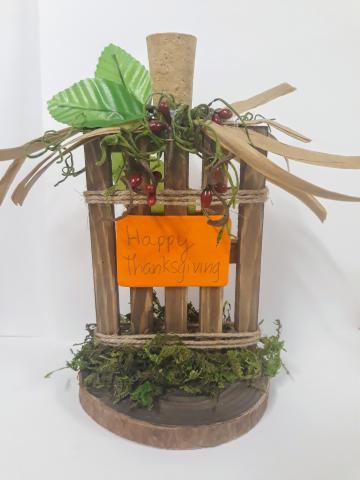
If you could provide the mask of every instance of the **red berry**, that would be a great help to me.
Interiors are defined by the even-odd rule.
[[[227,108],[223,108],[217,112],[219,116],[222,120],[226,120],[230,119],[233,115],[233,114],[231,110]]]
[[[218,113],[214,113],[212,116],[212,121],[218,124],[221,124],[222,122],[222,120],[219,114]]]
[[[156,186],[152,184],[147,184],[146,186],[146,190],[148,193],[149,194],[155,194],[156,190]]]
[[[215,188],[216,192],[221,193],[226,193],[228,189],[228,188],[226,184],[218,183],[216,185],[215,183],[214,190]]]
[[[141,184],[142,180],[142,175],[139,173],[135,173],[130,176],[129,181],[132,188],[136,188],[137,187]]]
[[[156,135],[160,134],[163,130],[165,125],[157,120],[150,120],[149,123],[149,127],[152,133],[156,134]]]
[[[208,187],[206,187],[202,192],[200,197],[201,203],[201,207],[203,208],[207,208],[211,205],[212,199],[212,193],[210,188]]]
[[[160,112],[164,115],[166,119],[170,119],[170,111],[169,106],[166,100],[163,100],[159,102],[158,107],[159,112]]]
[[[153,175],[157,183],[159,183],[162,179],[162,175],[160,171],[153,171]]]
[[[154,194],[149,194],[147,198],[147,205],[151,207],[152,206],[156,203],[156,195]]]

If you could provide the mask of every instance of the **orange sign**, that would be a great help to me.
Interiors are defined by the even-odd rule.
[[[117,241],[117,268],[118,284],[124,286],[138,287],[157,286],[223,286],[227,284],[228,278],[230,247],[230,237],[226,230],[222,239],[217,246],[217,237],[219,229],[207,224],[207,218],[203,216],[127,216],[122,219],[118,220],[116,225]],[[221,217],[213,216],[214,220]]]

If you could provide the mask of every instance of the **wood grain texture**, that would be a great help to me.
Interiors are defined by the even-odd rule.
[[[231,240],[230,253],[230,264],[234,264],[237,263],[238,257],[238,242],[237,238]]]
[[[118,290],[116,278],[116,250],[114,216],[114,208],[112,205],[92,204],[87,207],[89,207],[89,219],[91,243],[94,286],[97,328],[99,332],[106,334],[117,334],[119,329],[119,305]],[[86,177],[87,186],[88,190],[103,190],[112,185],[112,180],[111,163],[109,157],[103,166],[98,166],[94,163],[100,158],[99,141],[94,141],[84,146],[85,155]]]
[[[191,105],[196,43],[196,38],[190,35],[174,33],[165,33],[147,36],[147,41],[152,92],[167,92],[173,94],[177,102]],[[166,331],[177,333],[187,331],[187,288],[175,287],[166,287],[165,292],[165,319]],[[188,189],[188,154],[175,146],[173,142],[170,141],[164,158],[165,168],[164,188],[181,189]],[[165,206],[165,215],[185,215],[187,211],[186,207],[174,206]]]
[[[153,325],[153,311],[152,307],[153,295],[153,289],[150,287],[138,287],[136,288],[130,288],[131,319],[131,332],[134,334],[138,334],[151,333]],[[146,206],[137,206],[133,208],[132,214],[142,215],[150,213],[150,208]]]
[[[134,287],[130,289],[131,321],[131,332],[134,334],[152,333],[153,321],[153,289],[150,287],[140,287],[134,288]],[[151,215],[151,208],[146,205],[133,206],[130,215]],[[128,168],[133,173],[138,171],[138,164],[132,158],[127,158]],[[148,182],[149,178],[145,172],[141,172],[145,181]]]
[[[215,333],[222,332],[223,304],[223,287],[201,287],[199,297],[199,320],[200,332]]]
[[[239,331],[255,331],[258,327],[258,315],[260,284],[262,241],[264,208],[264,204],[255,204],[251,205],[239,205],[238,216],[238,234],[237,253],[235,303],[234,316],[235,328]],[[240,185],[242,189],[261,189],[265,187],[265,177],[260,174],[243,162],[242,161],[240,169]],[[256,131],[265,134],[269,133],[266,127],[257,127]]]
[[[90,392],[84,387],[80,385],[80,402],[85,411],[99,424],[114,433],[130,440],[150,446],[167,449],[194,449],[215,446],[234,439],[246,433],[256,425],[262,416],[266,408],[268,396],[268,380],[262,380],[256,389],[249,387],[244,381],[233,384],[220,394],[218,400],[205,397],[191,397],[179,394],[168,395],[162,398],[156,408],[150,410],[138,408],[128,399],[124,400],[114,407],[110,398],[96,396],[95,392]]]
[[[167,332],[179,333],[183,333],[187,331],[187,313],[188,289],[183,287],[165,287],[165,324]],[[165,154],[164,160],[165,166],[165,175],[164,182],[165,188],[178,189],[184,189],[188,188],[188,154],[178,149],[174,143],[170,143]],[[179,206],[165,205],[165,215],[187,215],[187,207]]]
[[[199,318],[200,332],[206,332],[217,333],[222,332],[223,306],[223,287],[201,287],[199,293]],[[202,188],[205,188],[208,183],[207,176],[208,178],[208,171],[206,167],[209,165],[209,160],[204,156],[202,164]],[[221,206],[214,206],[211,210],[212,213],[217,214],[223,214],[225,209]],[[205,139],[205,149],[211,150],[213,142],[209,139]],[[226,183],[225,175],[222,174],[219,179],[222,183]]]

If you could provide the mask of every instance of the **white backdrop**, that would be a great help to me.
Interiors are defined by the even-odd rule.
[[[76,385],[70,372],[59,375],[52,385],[42,383],[42,371],[62,363],[71,342],[82,339],[84,323],[95,321],[87,211],[81,196],[84,185],[83,176],[53,188],[61,172],[57,165],[41,178],[21,209],[12,205],[8,199],[0,209],[0,331],[4,344],[2,365],[11,386],[7,396],[11,406],[19,390],[25,395],[36,383],[36,393],[27,401],[39,407],[52,427],[40,429],[41,435],[50,435],[54,444],[41,468],[24,443],[15,443],[4,463],[8,479],[47,478],[46,469],[65,455],[51,478],[65,478],[68,466],[86,472],[87,478],[95,478],[101,466],[90,453],[100,448],[105,460],[119,454],[126,469],[132,465],[135,479],[143,472],[155,479],[155,461],[162,463],[157,478],[169,473],[174,478],[198,476],[206,472],[208,476],[241,472],[249,479],[276,478],[298,478],[357,479],[360,465],[358,456],[359,431],[359,279],[360,205],[325,201],[329,216],[323,225],[304,206],[276,187],[270,186],[271,200],[266,204],[260,309],[260,317],[265,319],[265,330],[270,332],[273,319],[281,318],[288,352],[285,358],[295,381],[283,375],[274,382],[271,407],[262,423],[246,437],[217,450],[219,457],[208,452],[176,453],[151,451],[116,438],[86,421],[75,400]],[[355,0],[305,0],[296,3],[282,0],[165,1],[65,0],[59,1],[1,0],[0,59],[0,149],[23,142],[50,128],[60,126],[46,112],[46,99],[74,82],[93,75],[98,55],[104,46],[113,41],[147,64],[146,34],[172,30],[198,36],[194,92],[194,104],[220,96],[232,101],[248,97],[286,80],[299,90],[262,108],[260,112],[313,137],[312,149],[347,154],[360,154],[358,117],[359,107],[360,60],[356,50],[360,40],[360,4]],[[360,195],[360,172],[322,169],[291,163],[291,171],[327,188]],[[28,461],[27,470],[10,463],[18,448]],[[25,431],[17,433],[31,443],[34,425],[24,416]],[[4,420],[10,432],[19,413],[15,408]],[[35,363],[25,371],[21,353],[28,352]],[[21,355],[16,362],[10,362],[7,351]],[[148,466],[136,464],[136,455],[142,455]],[[122,307],[127,310],[128,297],[121,292]],[[192,161],[192,172],[199,176],[200,166]],[[14,366],[19,383],[9,373]],[[69,443],[78,455],[68,455]],[[317,472],[306,474],[306,464]],[[69,380],[71,395],[64,387]],[[82,163],[81,154],[77,154],[78,166]],[[113,475],[106,467],[107,479]],[[68,428],[73,432],[68,443]],[[91,441],[86,432],[95,435]],[[81,469],[86,456],[88,464]],[[19,336],[32,337],[20,341]]]

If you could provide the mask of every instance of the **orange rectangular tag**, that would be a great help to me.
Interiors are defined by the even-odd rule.
[[[207,224],[207,218],[203,216],[141,216],[136,215],[124,217],[116,222],[117,244],[117,269],[118,285],[134,287],[161,286],[223,286],[227,284],[228,279],[230,248],[230,238],[228,232],[224,231],[223,239],[217,244],[218,228]],[[212,216],[214,220],[222,217]]]

